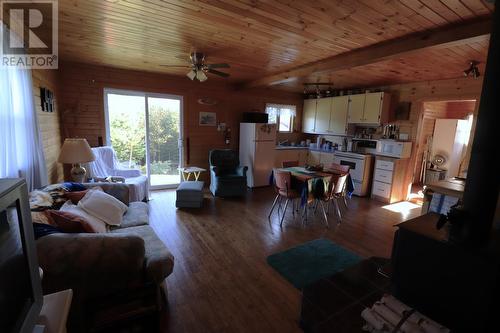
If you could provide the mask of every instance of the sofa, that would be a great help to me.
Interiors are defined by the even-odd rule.
[[[113,177],[123,178],[124,182],[130,187],[129,194],[129,202],[140,201],[147,201],[149,194],[149,184],[147,175],[142,175],[140,170],[136,169],[130,169],[122,168],[116,156],[116,153],[111,146],[103,146],[101,147],[97,147],[91,148],[96,160],[85,165],[87,169],[89,177],[94,178],[106,178],[110,176]]]
[[[103,304],[109,304],[110,308],[126,308],[125,304],[140,304],[145,309],[154,309],[158,313],[166,303],[166,278],[173,272],[174,258],[168,249],[148,224],[148,204],[143,202],[129,202],[129,187],[124,184],[99,184],[105,192],[114,196],[128,206],[121,225],[113,228],[106,233],[59,233],[47,235],[36,240],[39,264],[43,271],[42,287],[45,294],[71,288],[74,293],[69,322],[70,332],[84,332],[88,330],[95,330],[95,325],[99,326],[96,313],[96,306],[101,308]],[[87,189],[98,184],[84,184]]]
[[[210,175],[210,190],[214,196],[225,197],[245,196],[247,191],[247,177],[246,175],[248,168],[247,166],[240,166],[239,156],[236,151],[228,149],[222,149],[220,150],[211,150],[209,153]]]

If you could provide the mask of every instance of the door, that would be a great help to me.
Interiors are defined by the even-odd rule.
[[[308,133],[315,133],[315,127],[316,109],[317,99],[306,99],[308,100],[304,100],[303,117],[303,132]]]
[[[150,183],[152,189],[175,187],[179,184],[181,180],[179,170],[181,166],[182,145],[181,134],[181,99],[175,96],[155,95],[148,94],[146,98],[147,116],[148,120],[147,135],[148,154],[147,154]]]
[[[363,123],[380,123],[380,117],[383,99],[383,92],[377,92],[375,93],[367,93],[365,98],[364,117]]]
[[[338,97],[334,97],[332,103],[331,113],[329,127],[329,132],[333,134],[343,135],[346,134],[347,120],[349,104],[349,96],[340,96]]]
[[[333,98],[322,98],[317,100],[316,114],[315,125],[315,133],[327,133],[329,128],[331,108]]]
[[[122,168],[133,168],[138,169],[148,177],[151,189],[156,189],[174,187],[180,183],[180,175],[178,169],[182,164],[182,96],[159,94],[150,94],[142,92],[110,89],[104,89],[104,96],[107,136],[107,144],[112,145]]]
[[[357,95],[349,95],[349,100],[348,123],[363,123],[364,119],[363,112],[364,114],[365,100],[365,94],[359,94]]]

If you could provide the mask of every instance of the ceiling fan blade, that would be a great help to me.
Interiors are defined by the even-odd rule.
[[[220,63],[216,64],[207,64],[207,66],[209,69],[212,68],[230,68],[230,65],[226,63]]]
[[[223,77],[229,77],[230,75],[230,74],[215,70],[209,68],[208,71],[209,73],[217,75]]]
[[[171,65],[161,64],[159,65],[163,67],[178,68],[190,68],[193,66],[189,65]]]

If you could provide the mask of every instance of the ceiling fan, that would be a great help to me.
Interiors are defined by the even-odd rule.
[[[205,82],[208,78],[206,74],[209,73],[217,75],[223,77],[229,77],[229,74],[221,71],[215,70],[215,68],[230,68],[230,65],[226,63],[208,64],[205,61],[205,54],[200,52],[192,52],[189,57],[191,64],[189,65],[160,65],[160,66],[173,68],[174,67],[188,68],[191,70],[185,75],[192,80],[196,79],[201,82]]]

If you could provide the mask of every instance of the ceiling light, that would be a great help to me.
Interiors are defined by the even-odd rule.
[[[196,72],[192,69],[191,68],[190,72],[189,72],[186,74],[188,78],[191,78],[189,79],[194,80],[195,76],[196,78],[197,76]]]
[[[201,82],[203,82],[207,80],[208,78],[204,72],[203,70],[198,70],[196,74],[196,78]]]
[[[471,60],[469,64],[469,66],[463,73],[465,77],[472,76],[473,78],[477,78],[480,76],[480,72],[478,66],[479,62],[474,60]]]

